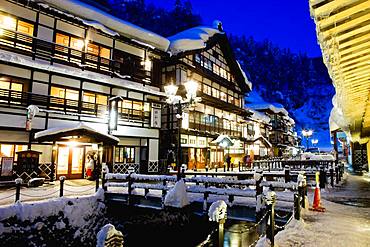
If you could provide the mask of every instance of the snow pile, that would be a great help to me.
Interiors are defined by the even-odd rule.
[[[142,28],[118,18],[111,15],[90,5],[84,3],[77,0],[42,0],[45,4],[41,5],[45,8],[50,8],[49,5],[64,11],[68,10],[69,13],[66,13],[69,17],[76,18],[75,16],[78,16],[77,19],[84,18],[83,22],[88,25],[98,29],[111,35],[115,35],[118,33],[122,35],[131,39],[135,39],[140,41],[151,45],[163,51],[167,51],[169,44],[169,40],[157,34]]]
[[[165,198],[164,202],[165,206],[175,207],[178,208],[182,208],[190,203],[187,195],[186,188],[184,181],[182,179],[180,180],[179,180],[171,190],[170,189],[165,197]]]
[[[221,220],[226,218],[227,209],[227,205],[223,200],[219,200],[217,201],[212,203],[208,211],[209,220],[211,221],[218,222]]]
[[[265,114],[252,109],[249,109],[253,114],[251,118],[257,120],[258,120],[264,123],[269,124],[271,120],[270,117],[269,117]]]
[[[168,38],[170,41],[169,51],[175,55],[182,52],[193,50],[202,49],[206,47],[206,42],[212,37],[216,34],[222,33],[217,29],[210,27],[203,26],[199,26],[184,31],[174,35]]]
[[[18,219],[22,221],[28,221],[32,222],[39,217],[46,217],[56,215],[63,211],[64,216],[69,219],[70,225],[77,227],[83,226],[86,222],[83,216],[93,215],[104,210],[104,204],[99,203],[98,201],[104,201],[104,191],[100,188],[93,196],[89,196],[78,198],[67,198],[63,197],[46,201],[39,202],[35,202],[30,204],[26,203],[18,202],[10,206],[0,207],[0,222],[15,216]],[[0,235],[4,229],[0,227]]]
[[[103,202],[104,198],[104,192],[101,188],[95,195],[77,198],[67,198],[63,197],[46,201],[31,203],[30,204],[18,202],[10,206],[6,206],[0,207],[0,241],[5,246],[9,246],[15,242],[21,243],[27,241],[29,246],[53,246],[56,238],[61,246],[88,246],[94,242],[96,237],[96,233],[100,225],[104,222],[105,206]]]
[[[115,229],[115,227],[111,224],[107,224],[98,232],[97,237],[97,243],[96,247],[104,247],[106,239],[110,238],[114,236],[122,237],[123,239],[123,236],[121,232]]]

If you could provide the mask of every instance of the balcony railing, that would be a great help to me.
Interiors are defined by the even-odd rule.
[[[31,104],[39,106],[41,108],[52,110],[59,111],[66,113],[75,113],[89,115],[102,118],[108,116],[108,109],[107,105],[98,104],[86,102],[43,95],[26,92],[13,91],[13,90],[0,89],[0,105],[5,104],[16,107],[17,106],[24,106],[24,108]],[[119,120],[129,122],[133,122],[150,123],[150,114],[151,113],[133,109],[122,108],[119,116]]]
[[[0,37],[0,48],[6,50],[31,56],[34,60],[36,58],[49,61],[52,63],[56,62],[79,68],[110,75],[118,74],[130,78],[135,81],[143,83],[143,80],[150,82],[151,78],[151,71],[144,70],[143,66],[137,66],[137,62],[135,59],[129,60],[132,62],[123,62],[109,59],[82,51],[54,43],[46,41],[14,31],[5,29],[2,29],[2,34]]]
[[[200,132],[212,134],[213,135],[224,134],[235,137],[242,137],[242,133],[240,129],[240,131],[229,129],[224,128],[221,126],[212,126],[200,123],[189,122],[189,127],[190,129],[194,129]]]

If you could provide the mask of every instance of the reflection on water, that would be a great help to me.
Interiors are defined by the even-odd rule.
[[[261,234],[265,232],[265,224],[262,224],[258,226],[254,225],[256,224],[252,222],[250,222],[228,221],[227,225],[225,226],[224,245],[226,247],[241,247],[248,246],[253,243],[256,239],[258,239]]]

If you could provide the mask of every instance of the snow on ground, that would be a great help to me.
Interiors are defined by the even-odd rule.
[[[58,180],[54,182],[49,184],[45,184],[40,187],[31,188],[23,187],[21,189],[21,193],[20,200],[23,202],[27,202],[45,200],[59,197],[59,192],[60,184]],[[64,184],[64,195],[65,197],[85,195],[90,195],[95,193],[95,181],[90,181],[83,179],[78,179],[76,180],[66,180]],[[6,205],[13,204],[15,200],[15,188],[0,188],[0,206]]]
[[[365,198],[370,199],[370,180],[363,176],[357,176],[349,175],[347,180],[341,188],[336,188],[323,192],[322,196],[327,199],[322,199],[322,203],[326,210],[324,213],[309,211],[304,211],[303,216],[303,220],[299,221],[294,220],[287,226],[285,230],[278,233],[275,238],[275,246],[285,246],[326,247],[345,247],[350,246],[363,247],[370,246],[370,204],[363,207],[358,207],[340,204],[326,200],[328,199],[334,201],[339,200],[342,204],[346,199],[361,199]],[[263,238],[256,246],[269,246]],[[310,193],[310,203],[312,203],[312,193]]]

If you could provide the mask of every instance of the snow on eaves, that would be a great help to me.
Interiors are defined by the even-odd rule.
[[[60,127],[52,128],[42,131],[35,133],[35,139],[37,139],[45,136],[54,135],[59,133],[63,133],[68,131],[79,130],[86,130],[94,132],[98,132],[98,133],[118,142],[120,141],[120,139],[116,137],[103,132],[98,131],[93,128],[86,125],[85,123],[80,122],[77,124],[71,125],[67,127]]]
[[[236,61],[239,68],[244,78],[244,81],[250,90],[252,90],[252,84],[247,77],[243,69],[242,69],[240,64],[239,61]]]
[[[55,8],[64,13],[70,16],[78,19],[87,25],[91,26],[111,35],[115,35],[119,34],[132,39],[140,41],[163,51],[167,51],[170,43],[169,40],[157,34],[120,19],[109,14],[92,6],[76,0],[31,0],[37,2],[42,2],[41,6],[45,8]],[[68,11],[68,13],[64,12]]]
[[[215,35],[222,32],[217,29],[211,27],[201,26],[191,28],[184,31],[176,34],[168,38],[170,42],[169,48],[169,52],[174,55],[183,52],[187,51],[200,49],[205,48],[208,40]]]
[[[77,77],[108,84],[110,85],[114,85],[118,87],[122,87],[158,96],[165,96],[165,93],[159,91],[159,89],[151,86],[145,86],[142,84],[124,79],[125,78],[112,78],[112,77],[97,73],[79,69],[68,66],[57,64],[50,65],[48,61],[33,60],[27,56],[22,55],[9,52],[3,50],[0,54],[0,61],[10,62],[18,65],[27,66],[50,72],[53,72],[62,74],[66,74]]]
[[[261,112],[255,111],[257,110],[247,109],[253,113],[254,114],[250,117],[253,119],[258,120],[264,123],[269,124],[271,120],[270,117],[269,117],[265,114]]]

